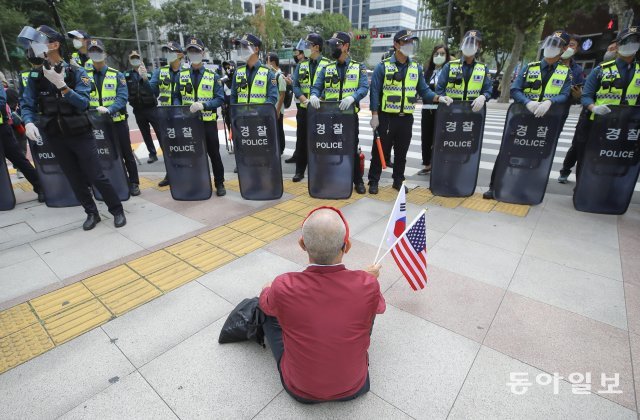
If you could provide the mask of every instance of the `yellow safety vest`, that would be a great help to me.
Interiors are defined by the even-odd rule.
[[[530,63],[526,73],[525,82],[529,87],[524,87],[523,92],[528,99],[536,101],[543,101],[560,95],[563,86],[570,73],[570,68],[560,63],[558,63],[553,73],[547,82],[546,86],[542,87],[541,61]],[[539,81],[537,86],[531,86],[537,81]]]
[[[28,71],[23,71],[20,73],[22,86],[23,88],[27,86],[29,78],[31,74],[31,70],[26,70]]]
[[[88,72],[92,70],[93,70],[93,62],[91,59],[87,59],[87,60],[84,64],[84,69]],[[73,54],[72,52],[72,59],[73,59],[79,63],[80,63],[80,56],[78,52],[74,52]]]
[[[341,80],[337,67],[337,62],[330,63],[325,67],[324,88],[323,92],[326,101],[338,101],[355,94],[359,86],[360,74],[360,64],[352,60],[351,59],[345,72],[345,76],[344,80]],[[356,106],[355,111],[358,112],[359,110]]]
[[[171,73],[170,66],[167,65],[160,68],[158,82],[159,94],[158,98],[159,102],[159,106],[169,106],[173,105],[172,100],[172,94],[174,87],[171,81]]]
[[[623,93],[625,101],[629,105],[636,105],[638,97],[640,94],[640,64],[636,62],[634,74],[625,92],[622,85],[619,71],[615,60],[601,64],[602,73],[600,81],[600,89],[596,92],[595,101],[595,105],[621,105],[623,98]]]
[[[262,104],[266,102],[267,96],[267,91],[268,75],[269,69],[265,66],[260,66],[257,71],[251,84],[248,83],[247,68],[243,66],[238,68],[235,75],[237,94],[237,103],[241,104],[245,103],[258,104]]]
[[[381,62],[385,70],[385,74],[383,82],[382,92],[381,111],[387,113],[398,113],[413,114],[415,106],[419,76],[419,71],[418,64],[413,61],[409,62],[404,79],[399,81],[394,80],[394,76],[398,71],[396,64],[388,58]]]
[[[457,100],[472,100],[480,96],[486,74],[486,67],[484,64],[476,62],[474,65],[468,85],[463,75],[461,60],[459,59],[450,62],[448,81],[445,90],[447,96]]]
[[[99,106],[107,107],[111,105],[115,102],[117,95],[117,87],[119,82],[118,77],[118,71],[109,67],[108,66],[99,91],[96,85],[93,77],[94,73],[94,67],[89,71],[87,71],[87,75],[92,81],[92,89],[90,95],[90,108],[96,108]],[[111,114],[113,122],[117,122],[124,121],[126,118],[126,113],[118,111]]]
[[[191,70],[187,69],[181,70],[179,78],[180,78],[180,86],[182,98],[182,105],[190,105],[197,101],[207,101],[213,99],[215,95],[214,95],[216,79],[215,73],[210,70],[205,68],[197,90],[193,89],[191,78]],[[215,111],[202,110],[202,121],[217,121],[217,115]],[[187,89],[190,85],[192,89]]]
[[[300,63],[299,64],[298,77],[298,81],[300,85],[300,88],[304,96],[308,99],[310,96],[310,90],[312,85],[314,85],[320,70],[330,64],[329,60],[323,57],[320,57],[317,67],[312,80],[311,76],[310,65],[310,58]],[[300,106],[305,109],[307,106],[301,103]]]

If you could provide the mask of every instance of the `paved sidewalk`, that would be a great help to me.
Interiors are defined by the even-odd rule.
[[[640,378],[640,207],[634,203],[623,217],[576,213],[568,196],[549,194],[539,207],[507,206],[474,197],[464,200],[433,198],[423,184],[412,183],[408,207],[410,219],[427,207],[429,282],[425,290],[413,293],[390,257],[385,260],[380,281],[389,309],[376,319],[370,350],[371,393],[355,401],[308,406],[294,402],[283,390],[270,352],[252,343],[218,345],[217,337],[229,311],[245,297],[256,295],[262,285],[284,271],[302,270],[307,261],[296,243],[303,215],[320,202],[305,195],[306,185],[286,182],[286,196],[275,202],[243,201],[230,181],[228,196],[201,202],[175,202],[166,189],[156,189],[154,175],[146,176],[142,195],[125,203],[129,225],[117,230],[107,218],[92,232],[80,231],[84,216],[80,208],[50,209],[33,201],[33,192],[18,191],[18,208],[0,214],[0,373],[0,419],[59,418],[115,419],[206,418],[514,418],[637,419]],[[353,246],[344,263],[352,269],[370,265],[396,194],[386,186],[380,195],[328,202],[342,208],[350,224]],[[575,383],[583,382],[590,375],[591,391],[581,396]]]

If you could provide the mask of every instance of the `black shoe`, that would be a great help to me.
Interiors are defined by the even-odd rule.
[[[493,189],[490,189],[483,193],[483,199],[494,199],[494,193]]]
[[[139,188],[139,185],[135,183],[132,183],[130,186],[130,192],[131,196],[138,196],[142,193],[141,192]]]
[[[386,166],[389,168],[393,168],[394,164],[393,162],[389,160],[390,161],[386,162]]]
[[[293,156],[289,158],[284,161],[286,163],[296,163],[296,159],[297,160],[295,156]]]
[[[148,164],[150,164],[154,162],[158,161],[157,155],[149,155],[149,157],[147,161]]]
[[[297,173],[293,176],[292,181],[295,182],[299,182],[304,178],[304,174],[302,173]]]
[[[363,181],[362,183],[362,181],[355,184],[355,191],[359,194],[365,194],[366,192],[366,188]]]
[[[127,223],[126,218],[124,212],[121,212],[114,215],[114,226],[117,228],[123,227]]]
[[[369,193],[372,194],[378,194],[379,190],[377,181],[370,181],[369,184]]]
[[[220,184],[216,186],[216,195],[220,197],[225,196],[226,194],[226,188],[225,190],[224,184]]]
[[[398,191],[400,191],[400,189],[402,186],[402,181],[394,181],[392,187],[394,189]],[[408,188],[406,186],[404,188],[406,194],[408,192]]]
[[[43,203],[46,201],[45,198],[45,196],[43,192],[38,192],[37,194],[38,198],[38,202]]]
[[[158,183],[158,186],[161,187],[162,187],[170,185],[169,179],[165,177],[165,178]]]
[[[237,167],[234,167],[233,173],[238,173],[238,171]]]
[[[89,213],[86,220],[83,225],[83,230],[87,231],[93,229],[101,219],[98,213]]]

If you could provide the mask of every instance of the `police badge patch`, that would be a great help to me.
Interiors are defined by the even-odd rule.
[[[552,81],[552,85],[555,86],[563,86],[564,82],[563,80],[557,79],[553,79]]]
[[[483,78],[483,76],[479,75],[474,75],[473,77],[473,81],[481,81]]]
[[[260,80],[256,80],[255,83],[255,85],[260,87],[264,86],[264,81]]]
[[[412,80],[417,80],[418,78],[418,74],[414,73],[410,73],[409,75],[409,79]]]
[[[121,78],[120,81],[120,83],[122,86],[126,86],[126,82],[125,78]]]
[[[81,77],[82,83],[87,86],[90,86],[90,78],[88,77]]]

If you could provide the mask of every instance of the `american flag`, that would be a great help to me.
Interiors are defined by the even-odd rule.
[[[424,212],[418,219],[404,234],[391,250],[391,253],[399,268],[407,280],[414,291],[424,288],[427,281],[426,268],[426,225]]]

